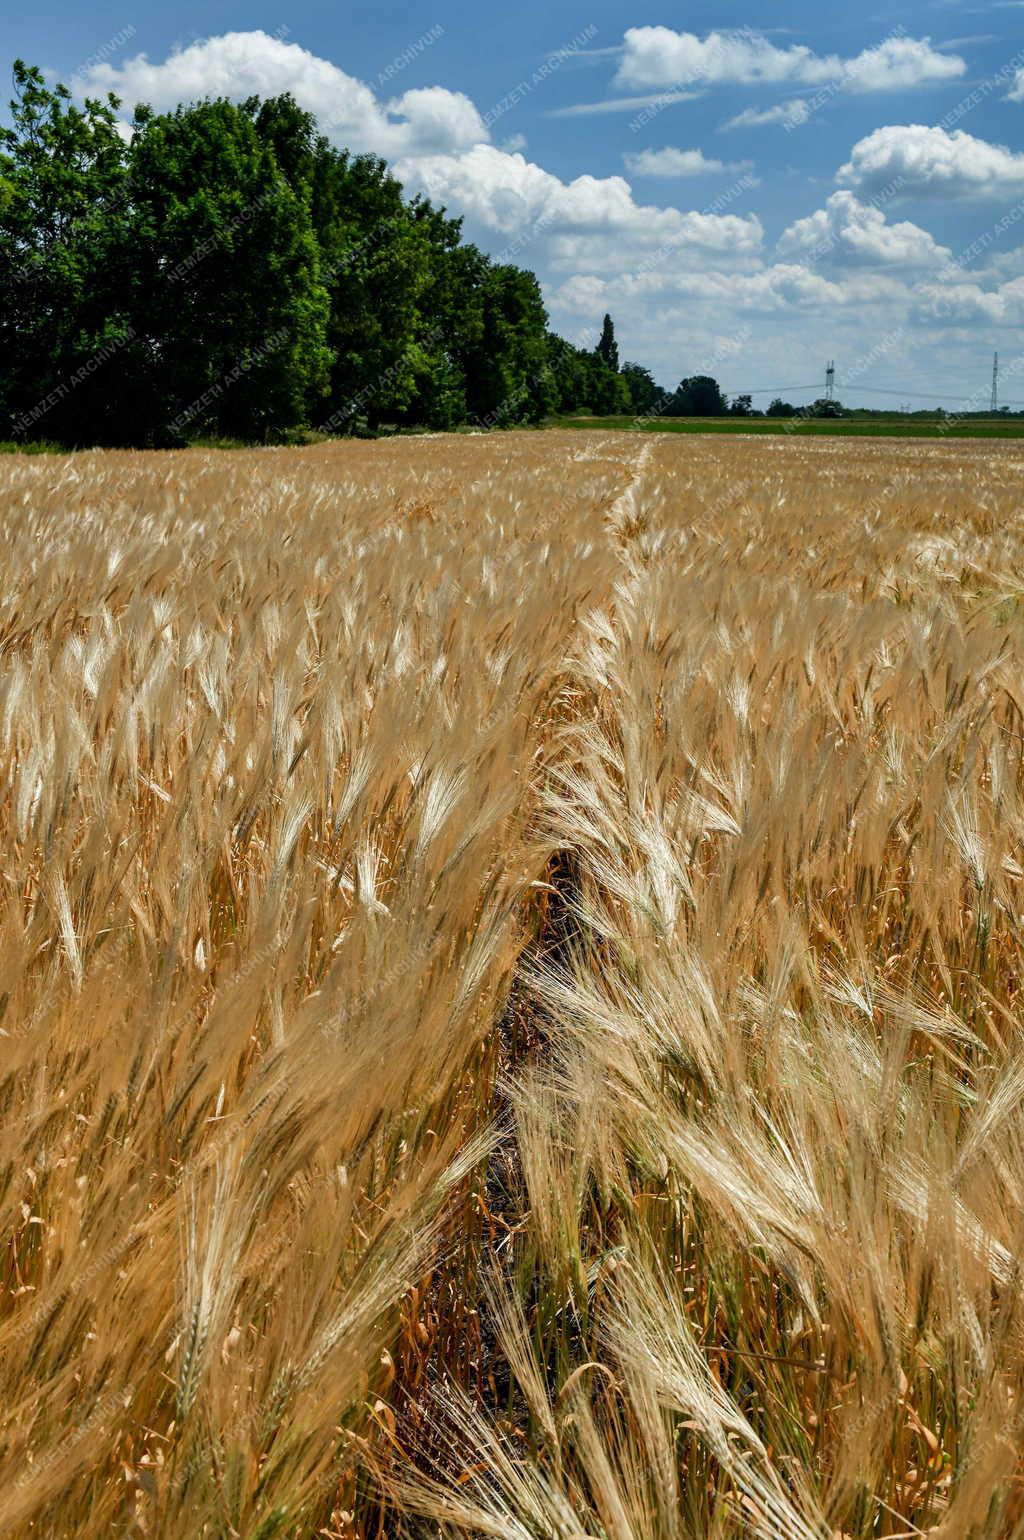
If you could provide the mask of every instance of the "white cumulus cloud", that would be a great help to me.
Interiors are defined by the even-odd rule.
[[[807,260],[841,266],[889,267],[912,269],[940,269],[948,264],[952,255],[949,249],[939,245],[926,230],[910,222],[889,223],[881,209],[861,202],[850,191],[840,191],[829,197],[824,208],[795,222],[784,231],[778,242],[778,253],[784,257],[802,256]]]
[[[674,303],[697,303],[708,308],[709,314],[721,321],[737,314],[755,313],[781,315],[787,312],[820,313],[830,308],[855,306],[891,293],[891,285],[840,283],[798,265],[779,263],[754,272],[730,273],[703,268],[686,271],[658,269],[612,277],[596,285],[587,276],[575,274],[551,293],[556,308],[581,314],[599,303],[613,306],[616,314],[654,315],[660,326]]]
[[[932,48],[929,39],[891,37],[851,59],[844,67],[843,77],[849,89],[860,92],[886,91],[908,89],[921,85],[958,79],[966,73],[967,65],[957,54],[939,52]]]
[[[719,159],[705,156],[702,150],[667,147],[658,150],[650,149],[634,154],[627,154],[624,158],[627,169],[635,175],[644,175],[656,177],[685,177],[716,173],[745,171],[751,168],[752,161],[725,162]]]
[[[854,145],[851,156],[836,175],[838,181],[868,194],[899,178],[906,195],[962,198],[995,196],[1024,191],[1024,156],[959,130],[948,132],[942,128],[917,125],[880,127]]]
[[[626,30],[616,83],[623,86],[653,86],[675,84],[788,84],[817,85],[839,78],[853,90],[874,91],[904,88],[929,82],[954,79],[966,73],[966,63],[956,55],[936,51],[927,38],[890,37],[852,58],[817,54],[807,46],[798,44],[780,48],[763,35],[752,31],[712,31],[703,38],[663,26],[640,26]]]
[[[81,74],[75,82],[80,95],[114,92],[130,107],[143,101],[162,111],[204,97],[222,96],[237,100],[256,94],[267,96],[290,92],[302,107],[314,113],[330,139],[355,151],[368,151],[387,156],[425,154],[461,149],[488,138],[488,132],[474,104],[464,94],[437,87],[410,90],[383,104],[368,85],[300,46],[257,31],[229,33],[200,40],[154,64],[144,52],[117,65],[104,61]]]
[[[923,285],[915,297],[914,312],[919,320],[948,325],[960,325],[978,322],[1001,322],[1007,319],[1007,304],[1005,296],[998,291],[986,291],[976,284],[964,283],[942,286]]]
[[[673,253],[718,251],[731,260],[756,254],[763,242],[763,228],[756,216],[721,215],[638,204],[626,178],[582,175],[567,183],[521,156],[482,143],[461,154],[427,157],[398,164],[398,173],[434,201],[452,205],[488,230],[526,242],[543,235],[548,238],[552,259],[560,265],[587,260],[594,265],[623,267],[633,261],[634,253],[664,246]]]

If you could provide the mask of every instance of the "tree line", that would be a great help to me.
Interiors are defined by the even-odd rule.
[[[163,114],[141,105],[125,135],[114,96],[77,106],[64,86],[49,89],[39,69],[16,63],[12,125],[0,136],[0,437],[103,444],[166,445],[214,436],[267,441],[310,427],[338,433],[373,429],[382,423],[450,428],[469,423],[498,426],[584,408],[600,414],[633,410],[627,375],[619,369],[614,346],[580,347],[552,334],[535,275],[491,259],[461,236],[461,222],[421,197],[408,198],[381,158],[335,149],[292,98],[204,101]]]
[[[669,393],[639,364],[621,362],[610,316],[595,347],[579,346],[552,333],[535,274],[492,259],[462,237],[462,222],[420,196],[407,197],[382,158],[334,148],[292,97],[205,100],[164,114],[139,105],[127,133],[114,95],[76,105],[65,86],[48,87],[40,70],[17,61],[9,127],[0,135],[0,438],[80,444],[167,446],[210,437],[276,442],[310,433],[372,433],[383,425],[449,428],[537,422],[551,414],[753,416],[750,396],[727,400],[714,378],[697,374]]]

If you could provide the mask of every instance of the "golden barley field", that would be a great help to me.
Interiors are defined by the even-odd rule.
[[[1024,1536],[1024,1011],[1024,445],[521,433],[236,452],[100,453],[0,460],[0,1192],[5,1249],[0,1328],[0,1532],[7,1540],[125,1536],[153,1539],[847,1540]]]

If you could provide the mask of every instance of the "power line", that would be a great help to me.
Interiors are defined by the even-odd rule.
[[[808,390],[820,390],[820,382],[815,384],[807,385],[779,387],[765,387],[739,392],[733,392],[733,394],[744,394],[748,395],[765,394],[777,394],[784,391],[793,393]]]
[[[958,399],[950,393],[939,395],[919,391],[915,386],[907,385],[899,389],[891,389],[879,387],[849,385],[843,389],[876,394],[902,396],[909,390],[916,396],[925,399],[931,399],[941,401]],[[1008,401],[1004,399],[1001,404],[1006,405],[1024,405],[1024,400]],[[971,397],[960,398],[961,402],[972,399]]]
[[[908,383],[898,389],[859,385],[845,385],[840,382],[840,390],[844,392],[853,391],[875,395],[897,396],[905,399],[907,391],[917,398],[940,401],[957,401],[953,393],[938,394],[922,392],[915,386]],[[760,394],[779,395],[785,392],[794,393],[821,389],[820,382],[797,386],[775,387],[762,387],[740,391],[733,391],[732,394],[756,395]],[[1024,400],[1009,400],[1002,398],[1000,404],[1024,406]],[[971,397],[965,397],[958,400],[960,405]]]

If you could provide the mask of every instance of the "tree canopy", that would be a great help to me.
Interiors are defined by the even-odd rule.
[[[0,436],[49,437],[65,443],[171,444],[211,435],[264,441],[306,426],[342,433],[387,423],[440,427],[537,421],[548,412],[630,410],[631,399],[612,352],[577,347],[552,335],[536,276],[492,259],[462,238],[461,223],[420,197],[408,198],[382,160],[334,148],[292,98],[202,101],[164,114],[140,106],[126,134],[115,96],[77,106],[64,86],[49,89],[39,70],[17,62],[11,128],[0,130]]]
[[[685,416],[716,417],[726,414],[728,403],[717,381],[708,375],[697,375],[685,378],[681,381],[675,394],[673,410],[676,415]]]
[[[638,363],[620,365],[614,322],[606,313],[597,346],[581,347],[552,333],[535,274],[492,259],[462,236],[462,223],[422,197],[408,197],[383,160],[334,147],[292,97],[204,100],[163,114],[140,105],[127,129],[115,96],[76,105],[65,86],[48,87],[39,69],[15,63],[11,126],[0,135],[0,437],[78,444],[172,445],[210,436],[269,442],[310,428],[332,433],[368,432],[385,425],[449,428],[537,422],[550,413],[721,415],[731,408],[716,381],[703,374],[685,378],[671,395]],[[749,414],[750,397],[737,397],[732,412]]]

